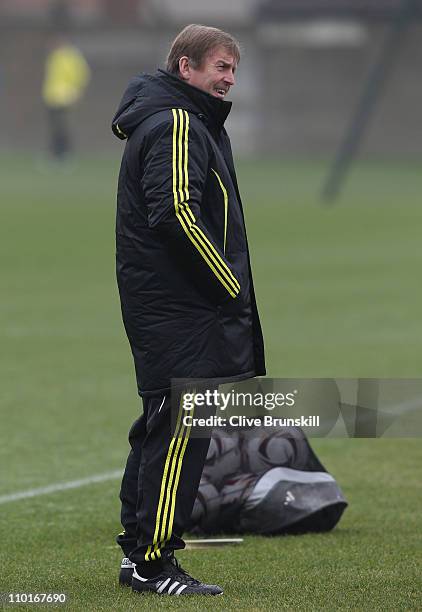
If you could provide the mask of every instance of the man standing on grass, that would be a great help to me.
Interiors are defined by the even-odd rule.
[[[223,126],[232,106],[225,98],[235,82],[235,73],[240,57],[239,45],[232,36],[218,29],[190,24],[174,40],[167,61],[167,71],[159,70],[155,75],[141,74],[130,82],[113,121],[113,131],[120,139],[127,139],[119,176],[117,216],[117,275],[124,323],[134,358],[139,393],[143,401],[143,414],[134,424],[129,434],[131,448],[120,492],[123,533],[116,538],[125,555],[120,574],[120,584],[131,584],[134,591],[150,591],[162,594],[222,594],[222,588],[195,580],[181,568],[174,557],[174,550],[184,548],[182,535],[191,514],[209,444],[209,438],[193,436],[183,420],[183,388],[178,391],[178,416],[171,422],[171,379],[205,379],[214,385],[265,374],[263,341],[254,294],[243,214],[229,139]]]

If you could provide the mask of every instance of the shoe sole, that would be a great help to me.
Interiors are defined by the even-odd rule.
[[[153,590],[146,589],[141,591],[132,588],[132,592],[138,595],[145,595],[151,593],[160,596],[178,597],[182,596],[186,597],[193,596],[202,596],[215,597],[220,596],[224,594],[224,592],[220,593],[182,593],[179,595],[174,595],[167,593],[159,593]]]

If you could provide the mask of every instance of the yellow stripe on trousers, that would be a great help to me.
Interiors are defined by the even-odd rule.
[[[164,471],[162,481],[153,542],[148,548],[145,558],[147,560],[157,560],[161,555],[161,549],[166,542],[170,539],[173,527],[175,506],[178,486],[183,460],[189,437],[191,425],[186,427],[183,423],[183,396],[182,394],[175,432],[169,447]],[[161,513],[163,506],[164,501],[164,511],[161,519]],[[169,517],[168,513],[169,505],[171,510]]]
[[[239,292],[241,286],[215,248],[201,229],[195,223],[196,219],[186,200],[189,196],[188,183],[188,143],[189,117],[187,112],[181,109],[172,109],[173,117],[173,187],[174,203],[176,215],[190,241],[200,253],[208,265],[234,299]]]
[[[158,547],[165,543],[170,539],[173,527],[175,505],[178,486],[183,460],[191,429],[191,423],[188,426],[184,428],[179,437],[176,449],[174,454],[171,472],[173,478],[173,482],[169,484],[166,500],[159,542],[158,543]],[[169,516],[168,514],[169,506],[171,510]],[[193,411],[189,414],[193,415]]]
[[[145,561],[150,561],[158,559],[161,555],[158,549],[158,539],[161,523],[161,516],[164,498],[167,491],[170,490],[173,477],[172,471],[173,465],[172,460],[174,457],[175,446],[177,443],[185,428],[182,417],[183,411],[183,395],[182,395],[174,434],[170,443],[165,463],[161,484],[160,494],[156,518],[155,530],[152,545],[149,545],[145,556]],[[171,468],[169,468],[171,462]]]
[[[183,456],[184,456],[190,433],[191,427],[191,421],[186,430],[182,448],[181,451],[181,455],[177,465],[177,470],[175,476],[174,486],[174,490],[173,494],[171,498],[171,502],[170,515],[168,523],[167,532],[165,536],[165,541],[169,540],[171,536],[173,526],[175,509],[176,497],[180,476],[182,465]]]

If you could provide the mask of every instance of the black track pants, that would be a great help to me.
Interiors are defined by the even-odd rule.
[[[158,561],[163,551],[185,548],[182,535],[191,515],[210,441],[212,428],[207,429],[201,428],[199,438],[198,431],[184,423],[184,417],[188,415],[204,417],[214,413],[214,409],[206,408],[196,409],[186,412],[183,408],[183,395],[173,399],[169,396],[148,398],[143,399],[144,412],[141,417],[135,421],[129,433],[130,449],[120,491],[121,507],[121,521],[125,531],[116,538],[125,555],[138,564],[148,561]]]

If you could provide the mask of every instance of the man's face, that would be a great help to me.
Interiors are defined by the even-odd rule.
[[[187,63],[186,70],[181,71],[181,76],[192,85],[220,99],[224,99],[235,82],[234,77],[237,65],[235,58],[223,46],[213,49],[204,60],[202,66],[196,69]]]

